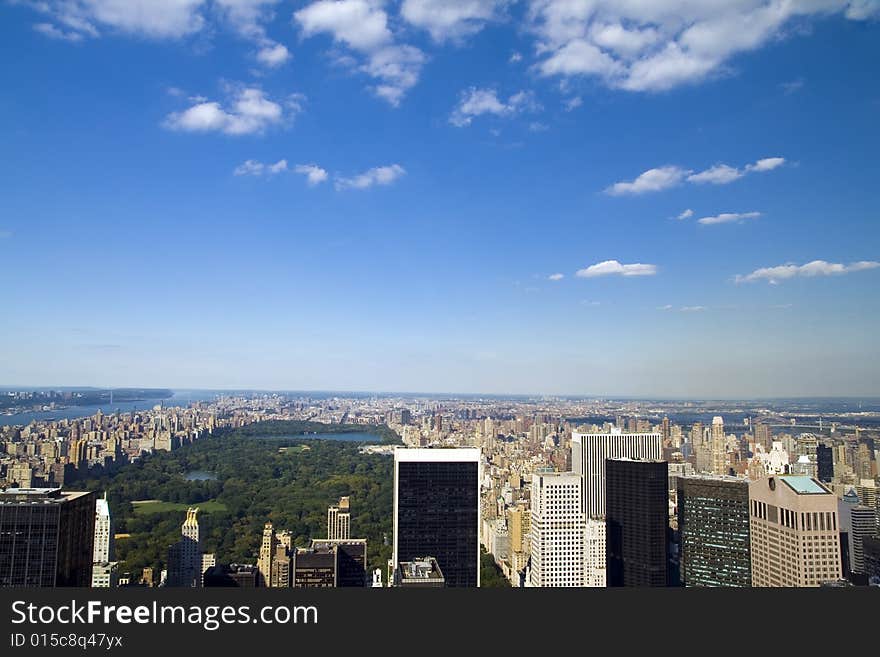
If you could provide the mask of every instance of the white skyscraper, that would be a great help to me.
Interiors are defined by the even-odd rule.
[[[328,540],[346,540],[350,538],[350,497],[346,496],[340,498],[338,505],[328,507]]]
[[[605,517],[605,460],[626,457],[650,460],[662,460],[662,438],[660,433],[624,433],[617,428],[608,433],[587,434],[572,432],[572,470],[583,478],[582,497],[586,518]]]
[[[604,520],[586,519],[584,555],[585,572],[585,579],[584,586],[598,588],[607,587],[606,570],[607,549],[606,544],[606,524]]]
[[[586,527],[582,503],[582,478],[577,473],[552,473],[533,474],[531,500],[531,561],[530,582],[532,587],[583,587],[585,583],[584,537]]]
[[[106,492],[104,497],[96,500],[94,539],[94,550],[93,563],[99,563],[110,562],[113,558],[113,540],[112,525],[108,502],[107,503]]]

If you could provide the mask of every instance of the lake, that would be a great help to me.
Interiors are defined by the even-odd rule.
[[[198,471],[192,471],[185,474],[184,477],[187,481],[208,481],[217,479],[217,475],[211,472],[196,470]]]

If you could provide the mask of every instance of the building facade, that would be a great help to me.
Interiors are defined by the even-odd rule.
[[[626,457],[648,459],[662,459],[662,438],[660,433],[623,433],[618,429],[611,432],[595,434],[572,432],[572,470],[583,477],[583,485],[582,492],[584,513],[587,518],[604,517],[606,511],[605,460]]]
[[[480,555],[480,497],[479,492],[480,450],[476,448],[433,449],[429,448],[398,448],[394,453],[393,564],[418,560],[428,554],[435,558],[449,587],[479,587]]]
[[[680,574],[682,586],[690,587],[751,587],[749,495],[748,479],[722,476],[677,477],[677,514],[680,537]]]
[[[95,492],[64,492],[56,488],[12,488],[0,493],[0,587],[87,587],[91,585],[94,548]]]
[[[585,522],[582,503],[582,478],[577,473],[535,473],[532,480],[531,499],[531,557],[530,584],[534,587],[583,587],[585,583]]]
[[[607,586],[648,587],[663,587],[667,585],[668,551],[668,471],[666,461],[626,458],[606,460]]]
[[[824,582],[841,580],[843,576],[839,531],[840,527],[836,497],[815,478],[791,475],[773,475],[749,483],[750,513],[750,538],[753,587],[818,587]]]

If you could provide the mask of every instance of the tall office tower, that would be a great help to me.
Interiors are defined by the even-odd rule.
[[[750,534],[752,573],[752,585],[756,587],[816,587],[824,582],[840,580],[843,576],[839,532],[839,521],[836,497],[815,478],[791,475],[773,475],[759,480],[751,481],[749,485],[750,511]]]
[[[328,507],[328,525],[327,536],[329,540],[344,540],[350,538],[350,498],[346,496],[340,498],[338,505]]]
[[[201,534],[197,516],[199,508],[189,507],[185,521],[181,527],[181,539],[169,548],[167,586],[172,587],[199,588],[203,585],[202,574]]]
[[[109,507],[105,493],[103,499],[96,499],[94,535],[93,570],[91,585],[94,588],[105,588],[112,584],[114,567],[111,563],[114,556],[113,543],[114,537]]]
[[[533,475],[531,497],[531,586],[536,587],[584,587],[585,570],[585,522],[582,497],[582,477],[575,473],[550,472]]]
[[[749,501],[748,479],[722,476],[677,477],[677,506],[681,548],[680,559],[681,585],[689,587],[751,587],[751,573]]]
[[[880,536],[875,537],[867,537],[863,539],[863,553],[865,574],[868,584],[872,586],[880,586]]]
[[[607,459],[606,469],[607,586],[662,587],[667,585],[668,551],[667,535],[668,523],[668,471],[666,461],[628,458]]]
[[[665,415],[661,423],[661,437],[663,442],[663,446],[667,447],[671,445],[671,439],[670,422],[668,417]]]
[[[476,448],[433,449],[429,448],[397,448],[394,453],[393,565],[420,559],[428,555],[435,558],[444,575],[447,587],[479,587],[480,555],[479,473],[480,467],[480,450]]]
[[[264,526],[257,565],[258,572],[257,581],[257,587],[270,587],[272,576],[272,563],[275,555],[276,539],[273,525],[267,521]]]
[[[711,432],[711,454],[712,464],[711,466],[713,474],[724,475],[728,474],[727,443],[724,429],[723,418],[720,416],[715,416],[712,421]]]
[[[694,453],[703,444],[703,426],[701,422],[694,422],[691,428],[689,439]]]
[[[95,492],[63,492],[59,489],[43,488],[11,488],[0,492],[0,587],[88,587],[91,583],[94,545]]]
[[[112,560],[114,556],[113,543],[113,533],[112,524],[108,502],[105,491],[104,497],[96,500],[95,516],[94,545],[93,562],[98,563],[108,562]]]
[[[601,517],[606,514],[605,487],[606,459],[627,457],[658,460],[662,457],[662,439],[660,433],[647,433],[627,434],[615,429],[608,433],[572,433],[572,470],[583,477],[584,481],[582,486],[583,506],[587,518]]]
[[[833,452],[832,448],[824,444],[819,443],[816,448],[817,470],[817,478],[824,483],[830,483],[834,475]]]
[[[846,545],[842,543],[841,548],[847,552],[849,571],[846,575],[851,574],[860,577],[866,574],[864,557],[863,542],[865,538],[874,537],[876,528],[876,512],[874,508],[861,504],[859,498],[851,488],[838,503],[838,510],[840,525],[841,542],[846,537]],[[847,559],[843,559],[845,566]]]

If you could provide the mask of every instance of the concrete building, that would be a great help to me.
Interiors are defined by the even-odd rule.
[[[330,540],[345,540],[350,538],[350,496],[341,497],[337,505],[328,507],[328,523],[327,538]]]
[[[530,582],[532,587],[583,587],[585,583],[584,549],[585,545],[585,521],[582,503],[582,477],[575,473],[564,473],[553,472],[533,474],[531,498],[531,559]]]
[[[662,458],[662,438],[660,433],[624,433],[618,429],[613,429],[607,433],[572,433],[572,470],[583,477],[582,495],[585,517],[590,518],[604,517],[606,510],[605,464],[607,459],[626,458],[637,458],[658,460]]]
[[[843,576],[839,532],[839,521],[836,497],[815,478],[791,475],[773,475],[749,483],[751,565],[753,587],[816,587],[825,582],[840,580]]]

